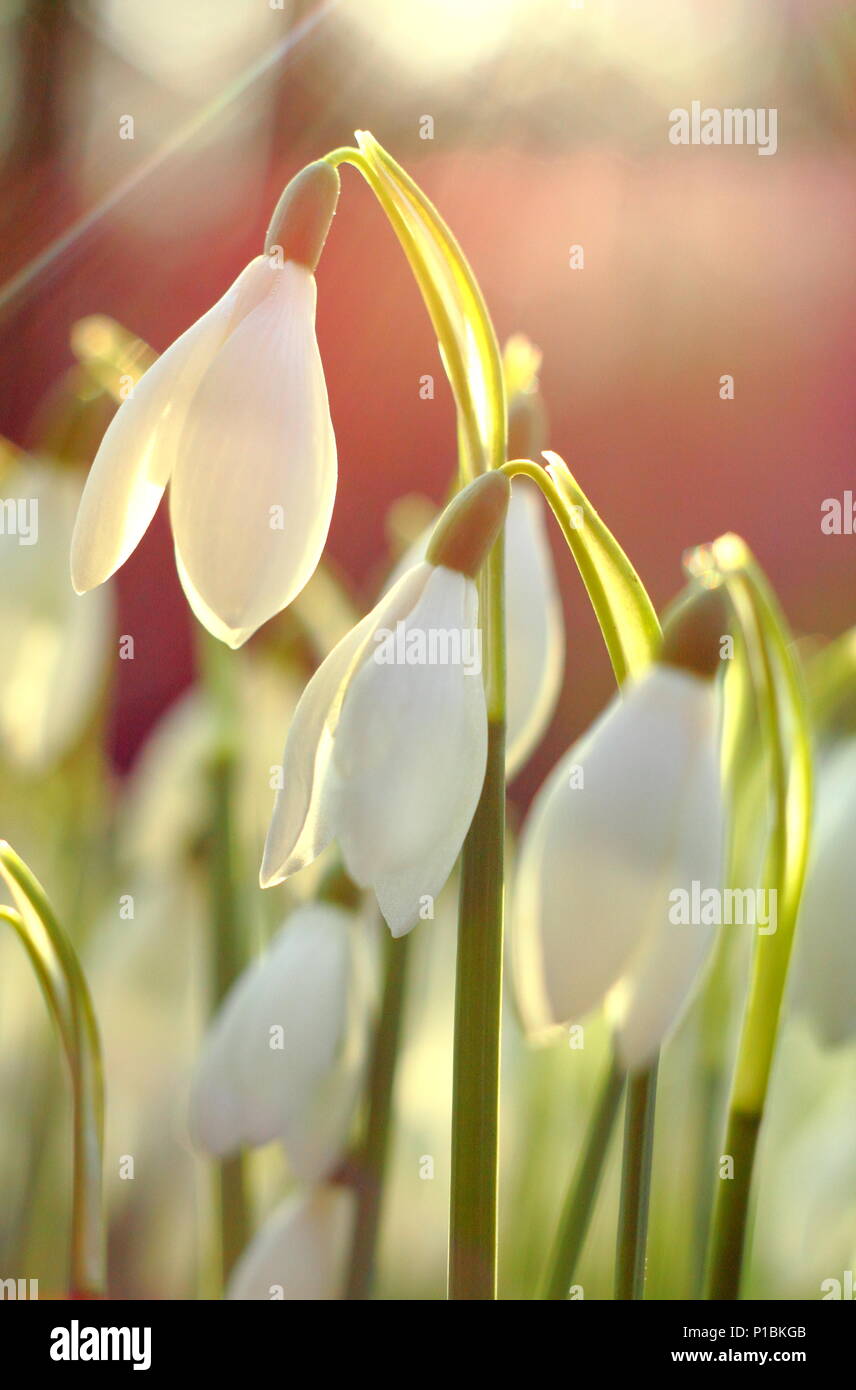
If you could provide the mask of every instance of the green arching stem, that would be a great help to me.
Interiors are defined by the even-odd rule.
[[[103,1296],[105,1288],[105,1227],[103,1197],[104,1088],[100,1038],[89,989],[75,951],[36,877],[9,845],[0,846],[0,868],[21,911],[4,908],[0,915],[16,932],[23,943],[60,1032],[71,1075],[73,1107],[73,1163],[69,1293],[71,1298]],[[49,957],[32,934],[27,918],[33,912],[49,944]]]
[[[211,991],[212,1015],[244,967],[235,838],[232,810],[236,772],[236,723],[233,654],[205,631],[199,631],[199,666],[215,718],[215,744],[210,758],[208,773],[212,809],[207,854],[211,931]],[[221,1277],[223,1286],[249,1238],[250,1226],[244,1157],[240,1153],[217,1162],[217,1199],[220,1240]]]
[[[384,982],[367,1084],[368,1106],[363,1140],[352,1161],[347,1164],[347,1176],[355,1188],[356,1209],[345,1295],[346,1300],[365,1300],[370,1298],[374,1274],[382,1195],[388,1156],[392,1100],[406,989],[407,961],[410,948],[410,934],[398,940],[387,934]]]
[[[569,1187],[545,1286],[544,1299],[554,1301],[566,1301],[576,1267],[588,1230],[603,1172],[610,1141],[624,1085],[625,1075],[613,1053],[603,1087],[587,1131],[580,1156]]]
[[[503,416],[501,431],[495,428],[493,450],[486,449],[472,395],[467,368],[451,318],[441,295],[436,288],[417,243],[373,163],[362,150],[352,147],[342,147],[324,156],[335,168],[347,162],[361,173],[379,201],[398,238],[414,274],[436,332],[445,368],[449,377],[458,410],[459,422],[466,440],[466,454],[476,472],[503,464],[505,431],[501,360],[497,343],[480,291],[461,251],[437,212],[398,165],[383,152],[385,161],[392,167],[414,201],[429,217],[435,230],[442,230],[447,249],[455,256],[457,269],[482,311],[489,330],[482,329],[482,343],[486,358],[496,359],[489,378],[495,383],[498,377]]]
[[[448,1297],[453,1300],[493,1300],[496,1296],[499,1086],[503,929],[503,874],[505,818],[505,723],[489,723],[487,768],[481,797],[462,853],[457,952]]]
[[[644,1297],[645,1263],[653,1150],[658,1064],[656,1060],[651,1066],[628,1077],[620,1205],[616,1257],[615,1300],[640,1300]]]

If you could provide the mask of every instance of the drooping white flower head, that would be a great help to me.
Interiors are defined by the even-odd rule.
[[[408,571],[363,621],[337,645],[307,685],[291,725],[282,762],[283,778],[266,844],[260,878],[263,888],[279,882],[313,861],[334,838],[338,840],[348,872],[361,887],[372,886],[393,936],[403,935],[415,925],[424,902],[438,895],[454,866],[481,793],[487,756],[487,720],[482,670],[477,588],[469,570],[476,570],[504,520],[509,483],[496,472],[480,478],[453,503],[464,527],[440,525],[447,539],[430,553],[444,564],[425,560]],[[478,533],[474,566],[470,532]]]
[[[260,1229],[237,1263],[230,1278],[226,1295],[229,1300],[331,1301],[342,1297],[348,1244],[353,1218],[353,1193],[342,1187],[325,1186],[295,1194],[282,1203]]]
[[[799,914],[794,961],[794,1002],[807,1013],[821,1042],[830,1047],[846,1043],[856,1035],[856,924],[853,907],[853,859],[856,818],[856,737],[850,736],[824,754],[818,765],[811,856]]]
[[[581,1020],[589,1011],[606,1002],[622,1063],[631,1070],[646,1065],[678,1018],[713,942],[711,926],[673,924],[671,910],[675,890],[691,893],[693,883],[721,891],[723,867],[723,815],[719,761],[719,699],[715,681],[676,667],[657,664],[617,696],[589,733],[561,761],[537,797],[522,835],[513,910],[515,972],[523,1015],[534,1030]]]
[[[117,411],[97,452],[81,502],[71,549],[72,582],[80,594],[102,583],[129,557],[149,525],[167,483],[178,572],[190,604],[200,621],[217,637],[235,648],[298,595],[316,568],[328,533],[337,482],[337,458],[324,377],[315,335],[316,286],[313,272],[338,195],[338,174],[323,162],[306,168],[286,190],[277,223],[284,244],[250,262],[224,296],[150,367]],[[321,208],[323,228],[305,229]]]
[[[197,1144],[216,1157],[281,1139],[294,1171],[305,1180],[316,1180],[337,1163],[347,1138],[363,1059],[370,1000],[356,941],[357,920],[352,913],[326,901],[303,905],[292,914],[268,948],[235,982],[206,1035],[194,1073],[191,1095],[191,1131]]]
[[[537,487],[517,478],[512,483],[505,530],[506,726],[506,776],[511,779],[524,765],[542,737],[553,714],[562,682],[565,646],[563,612],[545,526],[545,505]],[[390,587],[425,556],[434,527],[430,525],[407,550],[400,564],[395,567]]]

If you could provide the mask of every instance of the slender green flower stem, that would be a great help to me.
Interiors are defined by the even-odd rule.
[[[724,1150],[733,1160],[733,1178],[720,1181],[716,1203],[713,1240],[711,1250],[711,1270],[708,1298],[715,1301],[736,1301],[739,1295],[748,1218],[749,1200],[757,1141],[762,1115],[761,1109],[748,1114],[732,1108],[729,1114]]]
[[[615,1300],[641,1300],[644,1295],[646,1249],[650,1196],[658,1064],[657,1059],[650,1067],[629,1076],[628,1080],[620,1205],[616,1259]]]
[[[385,946],[386,957],[383,989],[368,1079],[368,1110],[363,1141],[354,1161],[357,1204],[345,1296],[349,1300],[366,1300],[370,1297],[374,1274],[383,1189],[389,1146],[392,1100],[406,989],[407,964],[411,937],[407,935],[399,939],[388,936]]]
[[[232,812],[236,765],[233,654],[206,633],[200,634],[200,667],[214,710],[217,731],[208,771],[211,814],[208,847],[208,872],[212,959],[211,982],[212,1013],[217,1009],[243,966],[236,852]],[[218,1162],[216,1190],[220,1239],[221,1278],[223,1286],[249,1238],[250,1226],[243,1155],[239,1154]]]
[[[562,1217],[551,1260],[544,1296],[547,1301],[566,1301],[589,1226],[624,1085],[625,1076],[614,1054],[598,1102],[592,1117],[581,1153],[569,1187]]]
[[[503,919],[503,863],[505,820],[505,724],[489,724],[487,770],[482,793],[463,852],[459,907],[453,1091],[451,1192],[448,1297],[453,1300],[493,1300],[496,1296],[499,1071]]]

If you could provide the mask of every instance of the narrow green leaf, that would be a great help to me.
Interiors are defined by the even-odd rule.
[[[7,842],[0,840],[0,873],[13,899],[16,909],[0,908],[0,917],[16,931],[24,946],[59,1031],[71,1074],[73,1105],[73,1200],[70,1261],[70,1287],[73,1295],[95,1295],[103,1292],[105,1275],[102,1179],[103,1155],[103,1082],[100,1042],[90,993],[74,948],[55,915],[40,883]]]

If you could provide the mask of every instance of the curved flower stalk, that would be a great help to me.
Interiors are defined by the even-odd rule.
[[[266,253],[249,263],[223,297],[148,369],[117,411],[98,450],[81,502],[71,548],[72,581],[79,594],[106,581],[134,550],[151,521],[167,483],[178,573],[191,607],[202,624],[231,647],[238,647],[300,592],[315,569],[326,540],[336,490],[337,462],[325,382],[315,336],[315,269],[335,208],[339,186],[338,173],[322,161],[303,170],[286,189],[269,232]]]
[[[345,1264],[352,1218],[353,1195],[346,1187],[322,1186],[293,1194],[280,1205],[262,1226],[235,1266],[227,1290],[227,1299],[234,1300],[332,1301],[342,1297]]]
[[[298,705],[283,755],[283,789],[278,793],[260,876],[263,888],[279,882],[313,861],[335,837],[350,875],[361,887],[373,886],[383,915],[395,937],[412,930],[426,901],[435,898],[449,877],[471,822],[482,789],[487,755],[487,719],[480,658],[477,589],[473,578],[503,523],[510,486],[500,474],[482,477],[457,498],[437,526],[427,560],[409,570],[377,606],[330,654],[308,685]]]
[[[0,540],[0,747],[10,762],[29,773],[42,774],[73,748],[94,712],[105,681],[112,627],[112,600],[107,590],[77,601],[69,589],[65,562],[81,490],[74,474],[41,459],[20,459],[4,467],[0,446],[0,465],[4,496],[16,504],[15,525],[5,524]]]
[[[228,993],[204,1041],[193,1079],[191,1098],[191,1131],[197,1144],[217,1158],[281,1139],[294,1171],[304,1180],[318,1180],[341,1158],[353,1112],[364,1055],[370,997],[356,943],[357,920],[352,913],[325,901],[297,908],[265,953],[243,972]]]
[[[807,1013],[819,1040],[827,1047],[843,1046],[856,1036],[856,939],[853,909],[853,855],[856,818],[856,737],[850,736],[826,751],[817,768],[816,805],[811,854],[798,920],[795,946],[793,1003]]]
[[[522,835],[513,916],[522,1003],[535,1029],[577,1022],[603,1003],[614,1028],[619,1059],[628,1072],[648,1066],[680,1016],[713,942],[713,926],[678,924],[673,909],[677,892],[691,893],[694,882],[718,891],[722,881],[723,815],[719,768],[719,694],[711,673],[703,675],[660,662],[624,689],[589,733],[566,754],[538,796]]]

